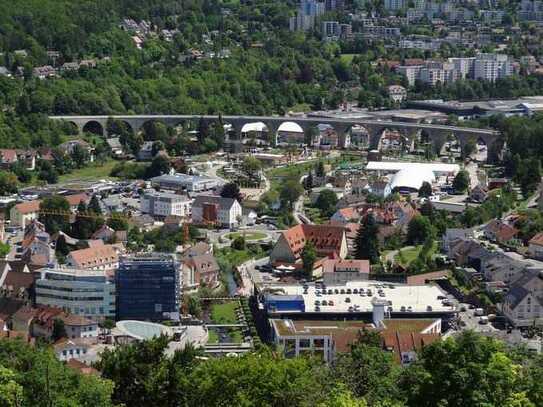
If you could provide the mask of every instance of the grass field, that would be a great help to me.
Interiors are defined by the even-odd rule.
[[[219,342],[219,338],[218,334],[215,330],[211,329],[208,332],[208,339],[207,343],[214,344],[218,343]]]
[[[401,263],[405,267],[409,266],[419,255],[422,249],[423,245],[419,245],[412,248],[406,249],[402,249],[401,252],[403,256],[404,262],[400,262],[400,257],[399,252],[394,258],[394,263]],[[438,244],[435,241],[430,254],[431,256],[436,252]]]
[[[353,59],[357,54],[341,54],[340,59],[345,62],[350,63],[351,63]]]
[[[216,303],[211,306],[211,319],[214,323],[221,324],[233,324],[237,323],[236,312],[235,312],[238,305],[238,301],[230,301],[223,303]]]
[[[117,161],[109,160],[102,164],[93,163],[86,167],[79,169],[77,169],[68,174],[61,175],[59,178],[60,183],[75,181],[86,181],[91,180],[95,181],[101,179],[113,179],[115,178],[110,176],[112,168],[117,164]]]
[[[236,232],[230,233],[225,235],[226,239],[233,240],[240,236],[244,236],[247,241],[264,239],[267,235],[264,233],[256,231],[251,231],[247,232]]]

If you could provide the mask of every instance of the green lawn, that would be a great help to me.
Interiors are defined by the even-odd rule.
[[[224,236],[228,239],[233,240],[240,236],[244,236],[247,241],[264,239],[267,235],[264,233],[256,231],[249,231],[247,232],[235,232],[227,234]]]
[[[109,160],[102,164],[93,163],[83,168],[75,170],[68,174],[61,175],[59,178],[60,183],[75,181],[83,181],[105,179],[113,179],[115,178],[110,176],[112,168],[119,162],[113,160]]]
[[[408,266],[418,257],[423,245],[419,245],[415,247],[407,249],[402,249],[401,252],[403,254],[404,262],[403,266],[406,267]],[[433,247],[430,253],[432,256],[437,250],[438,245],[435,241]],[[400,263],[400,258],[399,253],[394,257],[394,263]]]
[[[208,339],[207,343],[211,344],[215,344],[219,342],[219,338],[218,334],[215,330],[211,329],[209,330],[208,331]]]
[[[214,323],[221,324],[233,324],[237,323],[236,310],[239,305],[237,301],[229,301],[224,303],[216,303],[211,306],[211,319]]]
[[[341,60],[350,64],[351,63],[353,59],[357,54],[341,54],[340,59],[341,57]]]
[[[243,337],[241,332],[237,329],[233,330],[230,330],[229,333],[231,340],[232,343],[240,343],[243,341]]]

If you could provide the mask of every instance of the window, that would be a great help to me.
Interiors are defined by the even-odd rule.
[[[309,348],[310,346],[310,339],[300,339],[299,342],[299,347],[304,348]]]

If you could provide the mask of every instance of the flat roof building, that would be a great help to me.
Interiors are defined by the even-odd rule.
[[[224,183],[221,179],[217,178],[176,173],[172,175],[165,174],[157,177],[151,178],[151,185],[170,190],[179,191],[197,192],[211,190],[215,189],[223,185]]]
[[[385,313],[389,316],[409,317],[433,316],[440,317],[453,315],[457,312],[454,306],[447,305],[444,301],[446,294],[437,285],[409,285],[385,283],[377,281],[350,281],[342,284],[326,285],[324,289],[320,284],[309,283],[305,285],[293,284],[266,284],[259,287],[275,295],[263,295],[260,299],[263,307],[270,317],[288,316],[296,318],[321,315],[336,316],[350,316],[355,317],[370,316],[374,308],[372,301],[377,298],[386,301]]]

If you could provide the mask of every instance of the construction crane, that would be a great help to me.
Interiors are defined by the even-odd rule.
[[[39,209],[39,215],[65,216],[66,217],[80,217],[94,219],[101,219],[105,220],[112,219],[122,219],[128,221],[132,219],[131,213],[126,214],[122,213],[112,213],[108,215],[98,214],[91,212],[81,212],[74,213],[70,211],[50,210],[45,210]],[[185,242],[190,241],[190,219],[184,216],[181,218],[183,233],[183,237]]]

